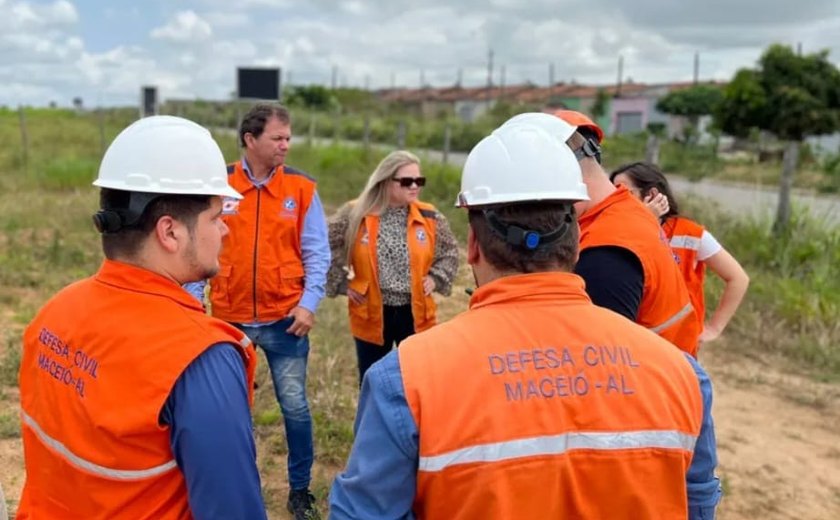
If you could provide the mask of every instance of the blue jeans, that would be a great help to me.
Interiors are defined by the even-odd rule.
[[[288,476],[290,487],[295,490],[305,489],[309,487],[314,456],[312,419],[306,396],[306,376],[309,347],[308,336],[298,337],[285,331],[294,319],[288,318],[272,324],[258,327],[236,324],[248,337],[264,351],[269,367],[277,400],[281,409],[285,425],[288,449]]]

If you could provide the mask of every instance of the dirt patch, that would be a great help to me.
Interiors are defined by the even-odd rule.
[[[714,414],[718,439],[719,473],[724,482],[726,494],[718,515],[720,519],[792,519],[831,520],[840,518],[840,386],[816,383],[804,377],[787,373],[778,367],[784,362],[768,362],[727,354],[725,342],[710,345],[701,355],[701,361],[706,365],[715,385]]]

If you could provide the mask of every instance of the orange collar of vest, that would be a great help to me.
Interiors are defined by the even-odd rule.
[[[182,287],[170,279],[149,270],[118,261],[106,259],[94,277],[98,282],[136,292],[163,296],[175,301],[180,305],[196,310],[203,313],[204,309],[200,303]]]
[[[544,272],[507,276],[501,277],[478,288],[470,299],[470,309],[475,309],[486,306],[512,301],[522,302],[533,301],[580,302],[592,302],[585,291],[583,279],[573,273],[561,272]]]
[[[616,190],[597,204],[589,209],[581,215],[579,215],[578,221],[580,226],[584,228],[591,224],[597,217],[601,213],[612,205],[623,202],[634,197],[625,186],[618,186]]]
[[[233,173],[229,175],[229,183],[235,190],[244,195],[248,191],[257,188],[250,180],[245,172],[241,161],[235,162],[235,168]],[[269,182],[263,185],[263,188],[269,191],[271,195],[276,197],[281,195],[280,186],[282,182],[282,178],[284,173],[284,167],[281,165],[276,168]]]

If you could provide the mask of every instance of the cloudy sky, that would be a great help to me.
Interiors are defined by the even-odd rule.
[[[282,66],[286,82],[331,84],[334,71],[338,85],[365,87],[419,86],[421,79],[434,87],[454,84],[460,72],[465,87],[485,84],[489,49],[494,53],[494,80],[510,84],[526,81],[547,85],[551,63],[555,80],[606,84],[616,81],[618,55],[624,56],[624,76],[639,82],[688,81],[692,76],[694,52],[699,52],[701,79],[728,79],[737,68],[753,65],[764,47],[773,42],[800,44],[805,52],[828,48],[835,63],[840,63],[840,0],[425,0],[105,0],[0,0],[0,105],[45,105],[52,101],[67,107],[74,96],[81,96],[87,106],[137,103],[141,84],[157,85],[163,98],[225,99],[234,90],[236,66]]]

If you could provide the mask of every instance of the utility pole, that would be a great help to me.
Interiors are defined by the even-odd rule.
[[[506,82],[506,67],[505,65],[501,65],[500,70],[500,97],[503,97],[504,95],[505,86]]]
[[[797,42],[796,50],[797,56],[802,56],[802,42]]]
[[[694,57],[694,63],[693,84],[697,85],[699,81],[699,52],[695,52]]]
[[[623,73],[623,56],[619,55],[618,65],[618,69],[616,87],[616,96],[620,96],[621,92]]]
[[[491,47],[488,52],[488,58],[487,81],[487,86],[488,92],[492,85],[493,65],[493,61],[494,53]]]

